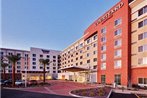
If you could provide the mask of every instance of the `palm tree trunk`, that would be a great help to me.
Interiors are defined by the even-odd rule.
[[[12,68],[13,68],[12,75],[12,87],[15,87],[15,63],[13,63]]]
[[[5,68],[4,66],[3,70],[4,70],[3,77],[4,81],[6,79]]]
[[[45,70],[45,66],[44,64],[43,76],[43,81],[45,84],[45,72],[46,74]]]

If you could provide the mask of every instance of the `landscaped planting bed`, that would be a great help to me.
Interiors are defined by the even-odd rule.
[[[94,88],[84,89],[74,90],[70,92],[71,95],[79,97],[81,96],[82,97],[91,97],[104,98],[108,95],[111,89],[112,88],[108,88],[102,87],[100,88]]]

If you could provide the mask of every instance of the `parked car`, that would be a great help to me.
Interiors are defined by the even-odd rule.
[[[1,79],[0,81],[0,85],[4,85],[4,81],[6,80]]]
[[[30,80],[29,82],[28,80],[28,85],[37,85],[38,84],[37,80]]]
[[[21,80],[16,80],[15,83],[16,86],[20,86],[25,84],[25,81]]]
[[[9,80],[5,80],[4,83],[5,86],[9,86],[12,85],[12,80],[10,78]]]

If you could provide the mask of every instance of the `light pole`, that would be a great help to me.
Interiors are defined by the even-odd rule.
[[[28,59],[27,54],[26,57],[24,57],[26,61],[25,66],[25,87],[27,87],[27,71]]]

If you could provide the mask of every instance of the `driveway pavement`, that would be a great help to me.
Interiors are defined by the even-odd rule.
[[[2,89],[1,92],[1,98],[73,98],[75,97],[67,96],[56,95],[50,94],[46,94],[33,92],[23,91],[11,89]]]

